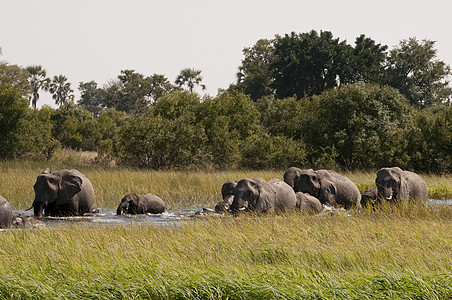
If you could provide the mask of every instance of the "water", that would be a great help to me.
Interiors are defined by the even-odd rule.
[[[92,224],[101,225],[113,225],[146,224],[154,224],[160,226],[176,226],[184,220],[191,220],[201,218],[209,215],[222,216],[224,214],[217,214],[212,209],[200,208],[196,208],[192,209],[169,210],[159,214],[152,214],[130,215],[125,214],[117,216],[116,214],[116,210],[107,210],[99,209],[99,213],[87,214],[83,216],[65,217],[46,217],[39,219],[42,221],[48,226],[57,226],[70,223],[80,225]],[[14,216],[22,214],[28,217],[34,216],[32,212],[20,211],[13,211]]]
[[[40,219],[48,226],[56,226],[70,223],[80,225],[84,224],[109,225],[113,226],[118,225],[143,224],[154,224],[160,226],[176,226],[185,220],[198,220],[208,216],[218,216],[222,218],[223,214],[217,214],[214,210],[206,208],[193,208],[191,209],[169,210],[159,214],[153,214],[131,215],[124,214],[119,216],[116,215],[116,210],[106,210],[100,209],[98,213],[88,215],[80,217],[48,217]],[[428,205],[452,205],[452,199],[446,200],[428,200]],[[32,216],[34,212],[26,211],[13,211],[14,216],[22,214],[28,217]]]

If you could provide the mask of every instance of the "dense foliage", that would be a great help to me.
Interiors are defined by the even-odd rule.
[[[81,97],[75,105],[71,88],[65,76],[59,75],[50,80],[41,66],[32,66],[24,68],[0,62],[0,159],[22,158],[49,159],[56,150],[62,147],[97,152],[99,161],[156,169],[204,169],[271,168],[282,169],[292,166],[321,168],[368,169],[394,165],[413,170],[442,173],[452,171],[452,108],[450,104],[452,90],[449,85],[450,67],[437,59],[433,41],[404,40],[392,50],[363,35],[357,38],[353,46],[325,31],[302,34],[291,33],[268,40],[260,40],[252,47],[243,49],[244,58],[237,74],[237,82],[215,96],[200,97],[194,90],[198,87],[203,88],[201,71],[194,69],[183,69],[173,85],[165,76],[158,74],[147,76],[131,70],[123,70],[117,78],[101,88],[93,81],[79,83]],[[40,90],[50,91],[60,108],[54,109],[48,107],[36,108]]]

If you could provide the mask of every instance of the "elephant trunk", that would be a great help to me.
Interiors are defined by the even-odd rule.
[[[36,202],[36,200],[33,204],[34,211],[34,215],[37,217],[42,217],[43,211],[46,205],[46,203],[44,202]]]
[[[128,206],[129,206],[127,201],[125,201],[121,203],[120,204],[117,209],[117,215],[121,215],[122,213],[127,211],[128,210]]]

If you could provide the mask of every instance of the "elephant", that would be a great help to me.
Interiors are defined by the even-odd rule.
[[[94,198],[94,189],[89,179],[77,170],[73,169],[69,170],[65,169],[53,172],[47,167],[37,178],[35,185],[34,183],[35,198],[31,208],[34,208],[34,215],[41,218],[44,212],[44,216],[61,216],[82,215],[85,213],[91,212]]]
[[[45,223],[39,220],[32,217],[27,217],[22,214],[20,214],[14,217],[13,218],[12,227],[19,228],[31,228],[46,227]]]
[[[377,200],[378,192],[376,187],[373,186],[368,188],[362,193],[361,198],[361,206],[363,207],[374,206],[377,202]]]
[[[425,201],[428,199],[428,187],[425,181],[417,174],[409,171],[405,171],[398,167],[392,167],[388,168],[382,168],[378,170],[376,180],[377,187],[379,199],[388,201],[406,199],[414,200],[415,199]]]
[[[308,193],[312,196],[316,197],[323,204],[335,207],[336,206],[342,206],[346,209],[349,209],[355,206],[359,211],[360,207],[361,194],[356,186],[350,179],[331,170],[318,170],[308,169],[301,172],[297,183],[294,187],[295,192],[299,192]]]
[[[295,167],[291,167],[283,174],[284,182],[286,182],[292,188],[294,188],[297,183],[299,179],[299,177],[302,171],[300,168]]]
[[[243,179],[239,181],[234,189],[234,198],[230,208],[233,213],[243,210],[255,211],[261,213],[285,212],[286,210],[295,209],[297,201],[294,190],[286,183],[276,178],[267,181],[261,178],[256,178],[254,179]]]
[[[133,214],[148,214],[146,213],[157,214],[165,212],[165,205],[163,200],[159,197],[151,193],[148,193],[143,195],[135,194],[128,194],[123,197],[117,209],[117,215],[121,215],[122,213]]]
[[[316,198],[307,193],[297,192],[296,193],[297,202],[296,204],[296,208],[302,212],[305,212],[309,214],[316,214],[322,212],[323,208],[323,207],[319,199]]]
[[[224,212],[229,210],[231,204],[232,204],[234,197],[234,189],[237,184],[238,180],[229,180],[224,183],[221,190],[222,198],[222,200],[217,203],[215,207],[215,211],[218,213]]]
[[[12,207],[9,201],[4,198],[0,195],[0,228],[7,228],[11,227],[12,221]]]

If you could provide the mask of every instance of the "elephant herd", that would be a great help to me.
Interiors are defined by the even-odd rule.
[[[290,167],[283,175],[284,181],[275,178],[268,181],[260,178],[252,179],[230,180],[223,184],[222,191],[222,200],[215,205],[215,212],[230,212],[235,213],[242,210],[271,213],[277,211],[282,212],[293,209],[312,214],[320,213],[324,206],[335,207],[342,207],[348,210],[355,208],[359,210],[362,206],[376,205],[382,201],[396,201],[402,199],[407,199],[425,201],[428,197],[428,187],[424,180],[417,174],[396,167],[379,169],[375,179],[376,187],[371,187],[361,194],[357,187],[350,179],[331,170],[324,170],[302,169],[295,167]]]
[[[427,200],[428,194],[428,187],[424,180],[417,174],[396,167],[379,169],[375,180],[376,188],[372,187],[361,194],[356,186],[350,179],[331,170],[300,169],[292,166],[284,174],[284,181],[274,178],[268,181],[261,178],[234,180],[230,180],[224,183],[221,190],[222,198],[215,206],[215,211],[219,213],[230,212],[235,214],[243,210],[264,213],[284,212],[291,210],[296,210],[312,214],[320,213],[324,206],[342,207],[348,210],[354,208],[359,210],[361,206],[376,205],[382,201],[395,201],[401,199],[410,199]],[[35,199],[29,209],[33,208],[35,217],[43,217],[82,215],[93,211],[94,189],[89,179],[77,170],[61,170],[53,172],[48,167],[38,177],[34,185]],[[144,195],[128,194],[123,197],[116,211],[117,215],[125,214],[157,214],[165,211],[165,205],[163,199],[153,194],[149,193]],[[0,227],[10,227],[13,222],[27,222],[26,218],[22,216],[13,220],[11,204],[4,198],[0,196]]]

